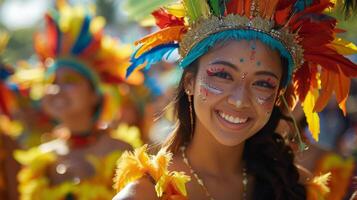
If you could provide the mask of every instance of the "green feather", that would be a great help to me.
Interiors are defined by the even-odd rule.
[[[199,19],[200,18],[206,18],[208,17],[210,13],[209,6],[206,1],[207,0],[184,0],[184,4],[187,14],[189,18],[189,22],[191,23]]]
[[[224,14],[226,5],[229,0],[209,0],[209,4],[214,15],[217,16],[223,16]]]

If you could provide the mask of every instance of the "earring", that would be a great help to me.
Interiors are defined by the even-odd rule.
[[[190,94],[186,95],[188,96],[189,105],[190,117],[190,121],[191,125],[190,123],[191,127],[191,136],[193,133],[193,124],[194,126],[193,119],[193,115],[192,100],[192,95],[188,95]]]

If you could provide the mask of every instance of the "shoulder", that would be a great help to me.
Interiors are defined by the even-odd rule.
[[[144,177],[136,181],[130,183],[125,186],[113,199],[114,200],[139,200],[146,199],[155,200],[159,200],[155,191],[155,187],[148,177]]]

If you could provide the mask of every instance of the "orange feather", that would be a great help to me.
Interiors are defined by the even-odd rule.
[[[144,45],[136,52],[135,58],[139,56],[143,53],[152,48],[161,44],[163,44],[173,42],[177,42],[181,40],[182,34],[186,31],[186,27],[184,26],[172,26],[174,27],[169,27],[162,29],[159,31],[155,33],[149,35],[135,42],[135,45],[142,44]]]
[[[321,112],[326,106],[332,94],[334,87],[335,82],[336,84],[336,77],[337,77],[335,73],[323,68],[322,67],[321,77],[320,75],[321,81],[321,87],[322,89],[314,107],[314,112]]]
[[[347,100],[350,88],[350,83],[351,81],[349,77],[345,76],[345,74],[339,69],[340,72],[338,76],[337,77],[337,82],[334,83],[335,87],[336,98],[339,105],[339,107],[343,112],[345,116],[346,114],[346,100]]]

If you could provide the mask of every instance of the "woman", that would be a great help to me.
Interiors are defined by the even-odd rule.
[[[118,109],[118,99],[117,84],[123,83],[125,68],[128,58],[128,46],[119,46],[118,42],[103,34],[105,22],[103,18],[94,16],[88,8],[78,6],[72,7],[63,1],[58,1],[57,9],[46,14],[46,32],[36,37],[35,48],[40,58],[47,67],[46,73],[53,81],[42,100],[43,109],[54,119],[59,122],[59,126],[52,132],[56,139],[26,152],[18,152],[15,157],[24,165],[18,176],[20,183],[20,199],[107,199],[113,197],[112,178],[116,159],[121,155],[121,151],[132,149],[129,144],[111,137],[108,125]],[[136,83],[140,78],[130,80],[126,83]]]
[[[326,16],[321,12],[332,5],[327,1],[248,1],[186,1],[181,4],[169,5],[153,13],[157,23],[161,30],[138,41],[141,45],[132,58],[132,64],[127,74],[142,64],[151,65],[178,48],[181,58],[180,65],[184,70],[175,101],[176,114],[178,122],[177,128],[170,136],[156,156],[149,156],[146,152],[146,147],[136,150],[134,154],[126,153],[119,159],[115,188],[119,191],[114,200],[131,199],[304,199],[321,199],[321,194],[311,188],[329,190],[323,187],[316,188],[316,181],[322,183],[326,181],[326,176],[311,181],[299,180],[299,173],[294,163],[293,153],[278,134],[274,133],[282,113],[279,109],[287,109],[293,102],[295,92],[303,103],[306,114],[313,119],[309,126],[318,139],[318,129],[315,125],[317,118],[316,112],[323,108],[330,95],[326,88],[338,83],[331,78],[346,78],[341,81],[348,86],[350,77],[357,75],[357,66],[338,53],[337,44],[333,42],[335,27],[335,20]],[[321,94],[319,97],[317,69],[320,64],[322,68]],[[344,98],[346,94],[342,92],[337,99]],[[326,81],[326,72],[331,79]],[[305,189],[304,185],[309,185],[309,190]]]

